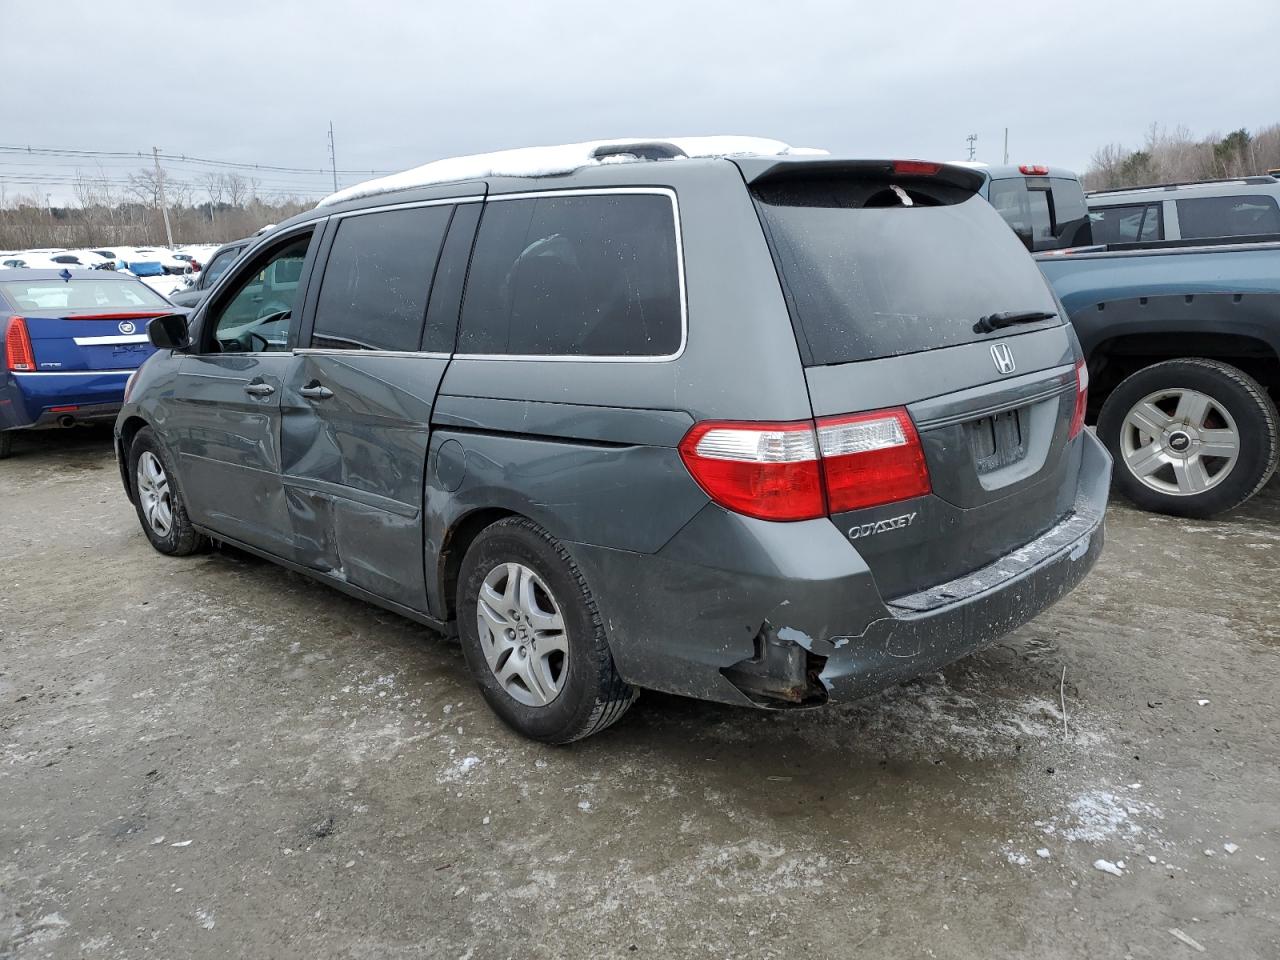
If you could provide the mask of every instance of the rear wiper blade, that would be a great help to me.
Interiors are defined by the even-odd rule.
[[[981,317],[977,322],[974,328],[976,332],[991,332],[1002,328],[1025,323],[1029,323],[1052,319],[1058,316],[1057,312],[1035,311],[1024,311],[1022,312],[1011,312],[995,313]]]

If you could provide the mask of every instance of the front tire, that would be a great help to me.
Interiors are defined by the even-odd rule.
[[[487,702],[503,721],[524,736],[547,743],[565,744],[601,731],[622,717],[638,694],[617,673],[594,597],[573,559],[559,542],[528,519],[513,517],[499,521],[482,531],[467,551],[460,569],[457,606],[460,641],[470,670]]]
[[[1146,367],[1121,382],[1105,401],[1098,420],[1098,433],[1115,460],[1115,483],[1130,500],[1143,509],[1184,517],[1207,518],[1234,509],[1260,490],[1275,472],[1280,452],[1280,416],[1263,387],[1237,368],[1218,361],[1194,358],[1168,361]]]
[[[157,551],[170,556],[187,556],[203,549],[207,541],[191,524],[174,472],[167,456],[150,427],[145,427],[136,434],[129,450],[129,471],[137,514],[145,535]]]

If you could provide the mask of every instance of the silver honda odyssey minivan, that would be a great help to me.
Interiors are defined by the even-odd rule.
[[[444,161],[345,191],[255,240],[191,314],[159,317],[148,328],[158,352],[131,379],[115,433],[123,481],[147,537],[160,552],[182,556],[219,541],[249,551],[458,638],[486,701],[514,729],[559,744],[605,729],[646,689],[763,708],[798,708],[862,696],[980,649],[1050,606],[1083,579],[1100,552],[1111,461],[1083,424],[1087,376],[1071,326],[1028,252],[979,193],[983,176],[959,165],[820,157],[769,140],[601,142]]]

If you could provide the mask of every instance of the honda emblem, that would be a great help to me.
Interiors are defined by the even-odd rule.
[[[999,342],[990,346],[990,352],[994,363],[999,373],[1006,375],[1014,372],[1016,368],[1015,361],[1011,349],[1007,343]]]

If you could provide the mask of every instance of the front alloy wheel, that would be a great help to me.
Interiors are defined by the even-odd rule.
[[[173,507],[168,477],[159,459],[151,451],[145,451],[138,457],[136,478],[139,503],[145,521],[158,538],[167,538],[173,527]]]
[[[143,532],[154,548],[163,554],[183,556],[197,552],[207,545],[206,539],[196,531],[188,516],[179,483],[166,453],[150,427],[143,427],[134,437],[128,448],[129,475],[132,479],[132,496]]]

